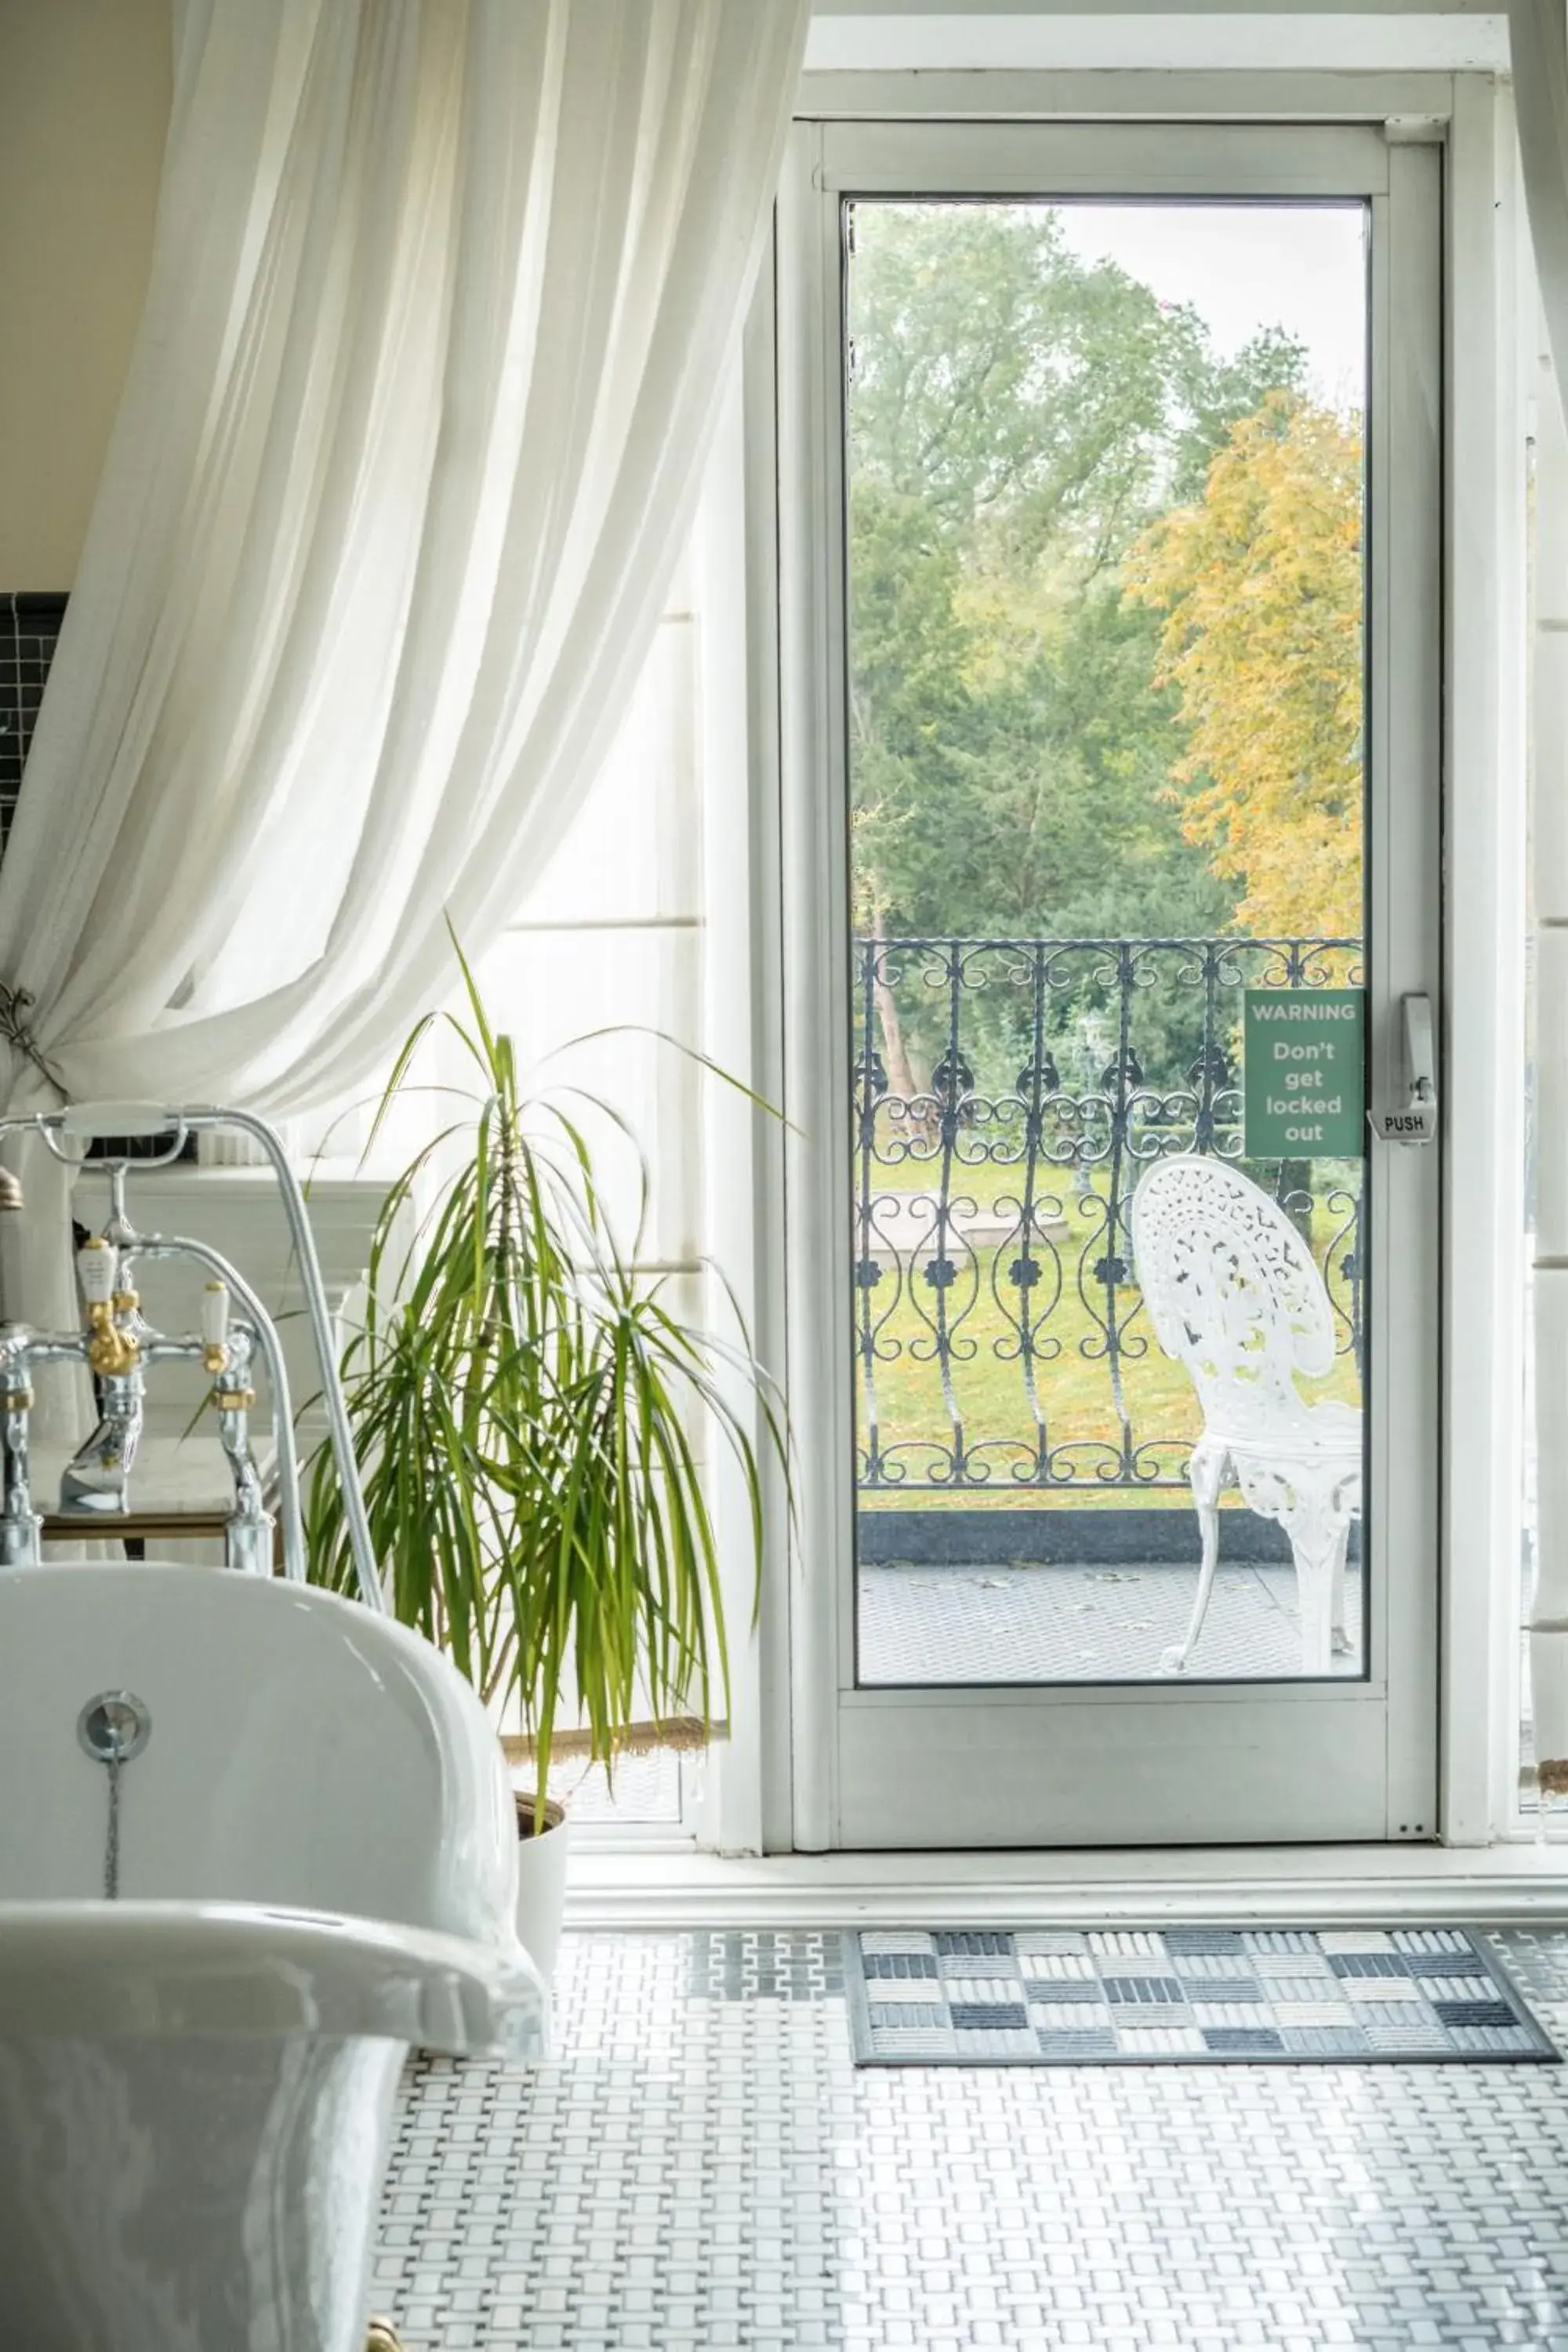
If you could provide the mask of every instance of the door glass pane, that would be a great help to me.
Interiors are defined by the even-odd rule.
[[[852,873],[858,1674],[862,1684],[1258,1679],[1364,1673],[1363,1408],[1368,1356],[1368,1237],[1363,1200],[1363,419],[1367,404],[1367,208],[1362,204],[857,200],[846,206],[847,725]],[[1190,1635],[1206,1541],[1216,1562],[1201,1630]]]

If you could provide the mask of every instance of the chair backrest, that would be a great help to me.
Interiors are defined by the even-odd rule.
[[[1332,1310],[1321,1276],[1296,1226],[1259,1186],[1224,1161],[1186,1153],[1162,1160],[1143,1173],[1131,1198],[1131,1222],[1137,1273],[1153,1328],[1165,1353],[1184,1362],[1197,1390],[1208,1427],[1260,1437],[1288,1423],[1298,1424],[1308,1409],[1295,1385],[1294,1374],[1320,1377],[1331,1370],[1335,1354]]]

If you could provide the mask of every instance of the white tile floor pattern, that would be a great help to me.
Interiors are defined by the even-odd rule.
[[[1449,2347],[1568,2349],[1568,2067],[1521,2065],[868,2070],[852,2067],[835,1934],[710,1932],[568,1937],[559,1993],[557,2057],[538,2070],[423,2060],[411,2068],[386,2200],[374,2294],[416,2352],[790,2352],[817,2348],[1142,2352],[1145,2347]],[[1568,1936],[1505,1932],[1497,1947],[1544,2025],[1568,2032]]]

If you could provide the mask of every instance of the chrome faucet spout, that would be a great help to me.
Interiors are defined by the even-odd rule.
[[[138,1451],[144,1418],[142,1379],[139,1366],[129,1374],[100,1376],[100,1417],[96,1428],[66,1466],[61,1478],[59,1507],[61,1516],[121,1517],[126,1513],[129,1476]]]
[[[99,1424],[67,1465],[61,1478],[59,1510],[67,1517],[117,1517],[126,1513],[128,1481],[142,1430],[144,1385],[142,1342],[132,1321],[140,1322],[136,1293],[124,1287],[120,1253],[104,1238],[93,1237],[76,1253],[78,1282],[86,1307],[86,1328],[77,1341],[95,1381],[100,1409]]]

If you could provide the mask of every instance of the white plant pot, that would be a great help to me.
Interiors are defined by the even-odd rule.
[[[570,1841],[570,1824],[563,1809],[552,1800],[547,1804],[549,1825],[537,1835],[531,1830],[532,1799],[519,1792],[519,1878],[516,1922],[519,1938],[548,1987],[552,1985],[563,1925]]]

